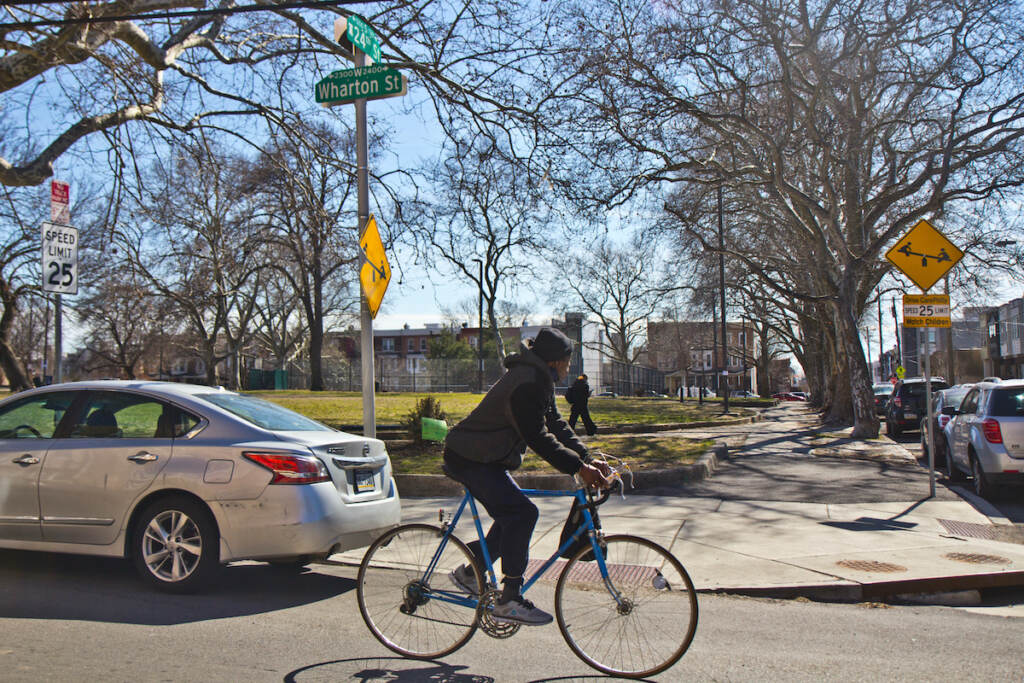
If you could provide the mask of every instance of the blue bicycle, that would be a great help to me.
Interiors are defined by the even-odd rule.
[[[681,562],[660,545],[633,535],[603,535],[595,508],[609,498],[608,490],[597,497],[581,485],[575,491],[523,490],[532,497],[574,496],[583,510],[583,524],[545,562],[531,560],[523,593],[538,583],[554,583],[554,608],[559,630],[573,652],[589,665],[604,673],[631,678],[650,677],[674,665],[688,649],[697,626],[698,610],[695,589]],[[373,635],[386,647],[408,658],[436,659],[452,653],[468,641],[478,628],[496,639],[513,636],[521,626],[494,619],[490,613],[500,594],[495,571],[484,542],[485,567],[481,567],[464,542],[454,534],[458,523],[468,506],[480,541],[485,537],[475,501],[467,490],[453,516],[446,520],[442,510],[439,525],[413,524],[398,526],[375,541],[364,555],[357,578],[357,596],[362,617]],[[450,580],[451,571],[463,565],[473,568],[476,589],[468,591]],[[567,561],[559,558],[585,534],[589,537]]]

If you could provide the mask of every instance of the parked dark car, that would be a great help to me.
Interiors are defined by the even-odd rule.
[[[886,407],[894,386],[890,383],[878,383],[873,385],[873,389],[875,408],[876,414],[882,416],[886,415]]]
[[[906,430],[916,430],[920,428],[921,417],[927,413],[927,407],[925,400],[927,387],[924,378],[911,378],[904,380],[900,380],[894,385],[887,404],[885,417],[887,434],[892,437],[898,437]],[[935,392],[949,388],[948,382],[941,378],[931,378],[931,392]]]
[[[946,452],[946,441],[945,428],[952,417],[948,412],[944,412],[945,407],[959,409],[961,403],[974,384],[960,384],[933,394],[932,405],[932,415],[935,446],[935,462],[936,468],[945,462]],[[927,415],[922,413],[920,421],[922,458],[928,459],[928,450]]]

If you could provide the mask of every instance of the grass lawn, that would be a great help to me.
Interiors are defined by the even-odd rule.
[[[592,417],[599,426],[642,424],[682,423],[715,419],[721,413],[721,402],[705,401],[702,406],[695,400],[682,403],[673,399],[616,397],[618,398],[592,398],[589,404]],[[357,392],[262,391],[250,393],[332,426],[362,425],[362,396]],[[427,396],[435,396],[448,416],[450,425],[465,417],[479,402],[483,395],[471,393],[377,393],[375,400],[377,425],[398,424],[403,422],[418,400]],[[569,413],[569,404],[559,396],[558,409],[566,418]],[[743,408],[730,406],[731,412],[742,415],[750,413]]]
[[[712,446],[712,441],[652,435],[604,435],[592,437],[582,437],[582,441],[592,450],[600,450],[625,460],[634,472],[646,469],[660,469],[673,466],[692,463]],[[442,445],[433,443],[418,445],[408,442],[392,442],[387,446],[395,472],[402,474],[441,474]],[[519,472],[558,472],[542,459],[529,451]]]

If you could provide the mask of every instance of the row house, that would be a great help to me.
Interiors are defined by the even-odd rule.
[[[730,390],[748,390],[757,393],[756,362],[756,339],[753,328],[741,322],[727,322],[726,327],[725,362],[719,337],[722,325],[714,321],[664,321],[647,323],[647,360],[652,367],[667,373],[669,393],[676,394],[682,386],[689,391],[701,386],[718,390],[722,377]],[[727,371],[728,375],[722,375],[722,369]]]

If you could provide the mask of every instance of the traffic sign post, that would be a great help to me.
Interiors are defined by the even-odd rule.
[[[927,221],[922,219],[895,244],[886,254],[886,258],[922,290],[923,295],[904,295],[904,326],[922,328],[951,327],[949,299],[948,295],[927,295],[927,291],[962,259],[964,253]],[[930,361],[931,349],[927,331],[924,336],[924,362],[930,496],[935,497],[934,419],[932,402]]]

